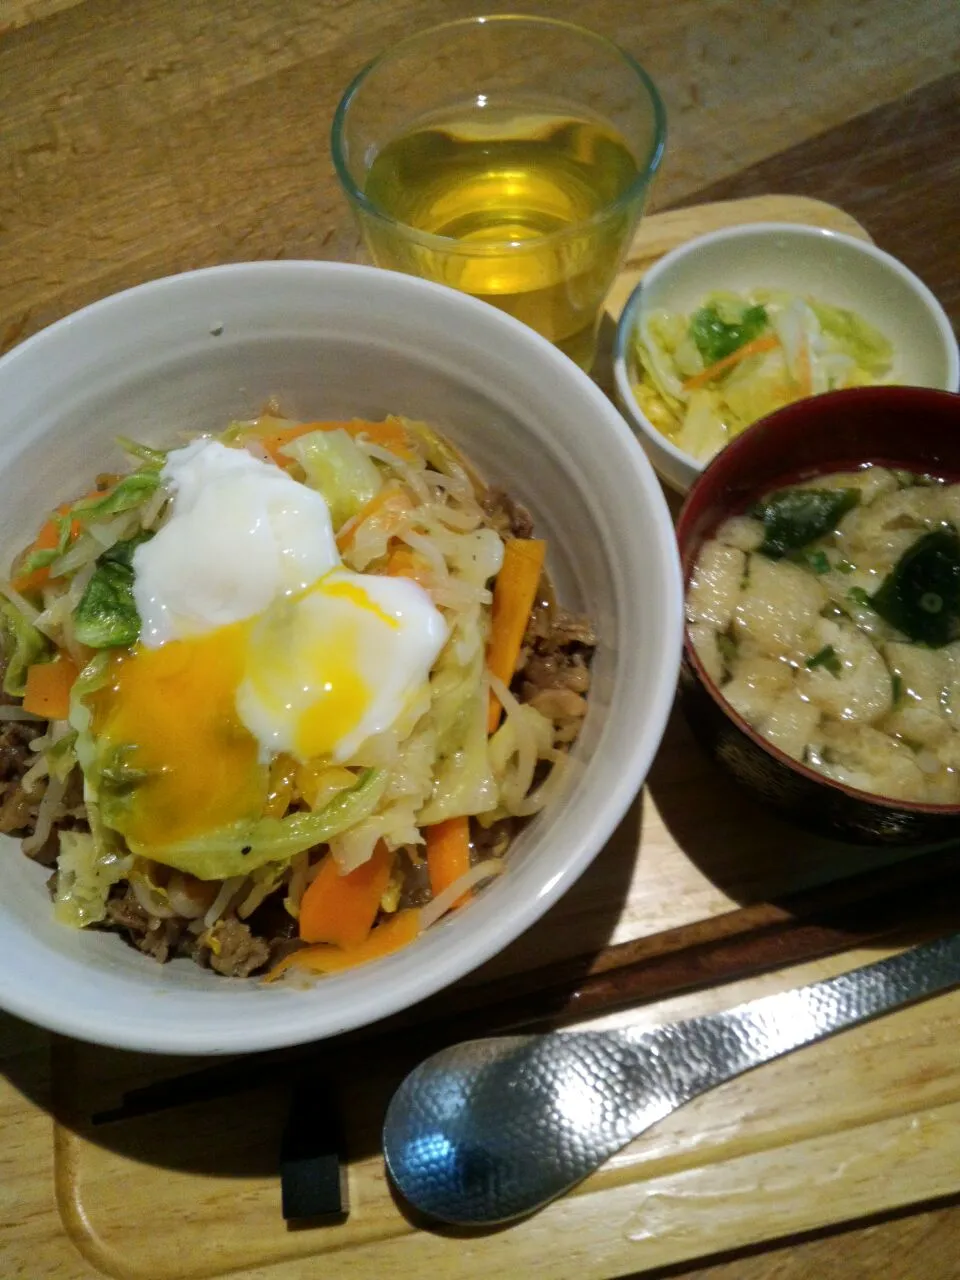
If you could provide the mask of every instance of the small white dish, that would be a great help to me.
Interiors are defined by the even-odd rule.
[[[753,288],[783,289],[855,311],[889,338],[896,356],[889,382],[955,391],[960,381],[960,355],[956,338],[944,310],[928,287],[898,260],[869,243],[836,232],[798,224],[758,223],[718,231],[698,238],[668,253],[650,270],[628,299],[618,325],[614,369],[618,402],[661,478],[672,488],[684,494],[707,464],[678,448],[648,420],[638,404],[632,388],[632,337],[643,316],[659,309],[688,314],[701,305],[706,294],[719,290],[743,292]]]

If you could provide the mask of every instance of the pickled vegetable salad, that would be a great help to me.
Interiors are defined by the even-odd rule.
[[[55,512],[0,589],[5,724],[20,724],[32,762],[20,781],[28,829],[24,852],[56,863],[55,915],[74,927],[113,923],[158,959],[183,953],[226,974],[295,966],[323,972],[373,958],[408,941],[501,867],[499,857],[472,856],[472,832],[534,814],[549,799],[571,731],[509,692],[531,614],[540,607],[545,544],[498,527],[481,505],[487,496],[466,462],[427,425],[393,417],[383,422],[295,423],[269,415],[169,454],[123,441],[141,465],[133,474],[101,476],[96,492]],[[282,922],[255,939],[245,923],[270,898]],[[507,842],[488,842],[498,856]]]
[[[633,338],[633,385],[638,404],[651,423],[683,451],[704,463],[754,421],[795,400],[832,390],[877,384],[888,378],[894,362],[890,341],[854,312],[784,292],[755,290],[747,295],[714,292],[691,317],[659,310],[643,318]]]

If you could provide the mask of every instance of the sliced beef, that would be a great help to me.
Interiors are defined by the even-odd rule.
[[[216,972],[226,976],[245,978],[266,965],[270,958],[270,947],[264,939],[254,936],[249,925],[235,918],[226,918],[216,924],[207,936],[214,944],[210,949],[210,965]]]
[[[27,794],[18,781],[9,783],[0,783],[0,832],[27,835],[32,833],[36,822],[37,804],[36,798]]]
[[[556,744],[570,744],[576,737],[586,710],[586,696],[590,686],[589,664],[596,644],[596,635],[588,619],[546,604],[533,611],[524,639],[520,662],[513,686],[522,701],[531,705],[554,722]]]
[[[144,934],[150,927],[150,917],[138,900],[132,888],[128,885],[121,888],[114,889],[106,905],[106,914],[105,925],[125,931],[130,934]]]
[[[178,949],[187,922],[180,918],[160,919],[149,914],[140,903],[131,887],[127,885],[114,890],[106,905],[105,928],[112,928],[122,933],[131,944],[160,963],[165,963]]]
[[[594,628],[589,619],[584,615],[571,613],[561,609],[555,609],[552,620],[550,643],[553,648],[562,651],[570,651],[576,649],[592,651],[596,646],[597,640]]]
[[[527,510],[515,501],[503,490],[497,487],[489,487],[481,500],[481,506],[490,526],[496,530],[502,537],[529,538],[533,537],[534,527],[532,518]]]
[[[21,779],[37,759],[29,744],[46,730],[46,722],[2,721],[0,725],[0,832],[9,833],[30,834],[33,829],[42,788],[36,794],[24,792]]]
[[[39,736],[46,731],[47,722],[11,721],[0,721],[0,777],[3,781],[18,780],[35,761],[36,755],[30,748],[30,744]]]
[[[491,858],[503,857],[513,839],[517,824],[514,819],[509,817],[497,821],[487,827],[482,826],[476,819],[472,819],[470,824],[471,842],[471,861],[473,865]]]
[[[225,976],[246,977],[265,966],[271,957],[271,944],[264,937],[256,936],[249,925],[232,916],[222,919],[209,929],[198,934],[191,930],[191,922],[181,917],[162,919],[152,916],[141,904],[131,886],[126,885],[115,888],[107,903],[107,915],[102,927],[120,932],[128,942],[162,964],[175,956],[187,956],[203,967],[208,967]],[[275,939],[287,945],[289,936]]]
[[[425,857],[422,856],[422,845],[420,851],[404,849],[401,855],[403,859],[403,877],[398,909],[419,908],[425,906],[432,898],[428,869]]]
[[[164,963],[178,952],[178,948],[186,923],[181,917],[159,920],[152,920],[149,929],[135,942],[139,949],[160,963]]]
[[[544,655],[534,651],[529,655],[522,671],[525,686],[529,686],[531,695],[539,690],[552,689],[568,690],[576,694],[584,694],[589,690],[590,676],[586,658],[580,653],[565,653],[561,651]],[[524,700],[531,700],[526,695]]]

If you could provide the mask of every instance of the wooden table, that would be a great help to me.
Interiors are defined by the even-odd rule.
[[[408,28],[475,11],[469,0],[258,0],[0,0],[0,351],[87,301],[152,277],[215,262],[254,258],[342,256],[353,234],[330,168],[327,126],[340,90],[361,63]],[[671,125],[669,156],[655,196],[658,207],[774,191],[803,193],[832,201],[857,217],[880,243],[920,273],[960,324],[959,222],[960,12],[953,0],[847,0],[734,4],[722,0],[594,0],[588,20],[642,59],[666,95]],[[935,1280],[960,1275],[960,1204],[942,1204],[670,1273],[679,1280]],[[48,1037],[11,1019],[0,1017],[0,1068],[41,1106],[26,1126],[6,1133],[0,1161],[0,1274],[80,1280],[95,1275],[63,1236],[47,1165],[29,1156],[49,1148]],[[529,1],[526,9],[585,20],[583,5]]]

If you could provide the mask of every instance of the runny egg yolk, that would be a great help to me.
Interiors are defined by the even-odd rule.
[[[446,636],[446,625],[422,589],[412,582],[335,570],[298,594],[278,600],[260,616],[156,647],[140,646],[111,658],[105,686],[89,698],[105,785],[112,795],[108,820],[136,851],[158,848],[240,821],[282,816],[292,792],[297,763],[338,764],[350,759],[369,737],[392,727],[415,703]],[[120,796],[109,775],[120,775]]]
[[[282,817],[294,794],[295,768],[308,762],[335,767],[354,762],[368,739],[393,729],[407,734],[422,711],[430,670],[447,638],[447,625],[424,589],[407,578],[353,573],[340,563],[329,511],[323,495],[243,452],[203,438],[169,455],[161,476],[172,488],[172,513],[157,533],[134,552],[134,598],[142,623],[141,640],[132,650],[109,657],[105,685],[88,699],[98,759],[101,808],[106,823],[122,833],[133,850],[144,854],[233,824]],[[307,803],[322,803],[324,787],[315,787]],[[270,764],[287,757],[282,769]]]
[[[347,760],[366,738],[388,728],[423,684],[445,636],[445,626],[422,591],[415,584],[335,570],[295,598],[279,602],[251,626],[246,676],[237,693],[240,717],[267,750],[287,752],[302,762],[319,758],[335,762]]]
[[[361,639],[358,623],[353,619],[353,625],[345,625],[322,655],[322,668],[314,698],[300,715],[295,744],[296,755],[304,761],[333,754],[340,742],[355,730],[371,701],[372,689],[357,669],[356,657]],[[356,585],[348,581],[337,581],[332,578],[319,586],[328,600],[342,600],[390,630],[398,631],[398,622],[387,614]],[[315,656],[312,666],[318,667]]]
[[[132,846],[158,847],[243,819],[256,819],[263,813],[268,791],[268,769],[261,759],[259,742],[242,723],[236,710],[236,691],[246,666],[249,623],[237,623],[194,639],[173,641],[155,649],[138,646],[133,652],[113,655],[105,687],[90,698],[94,731],[106,756],[113,747],[123,751],[124,765],[138,778],[116,824]]]

